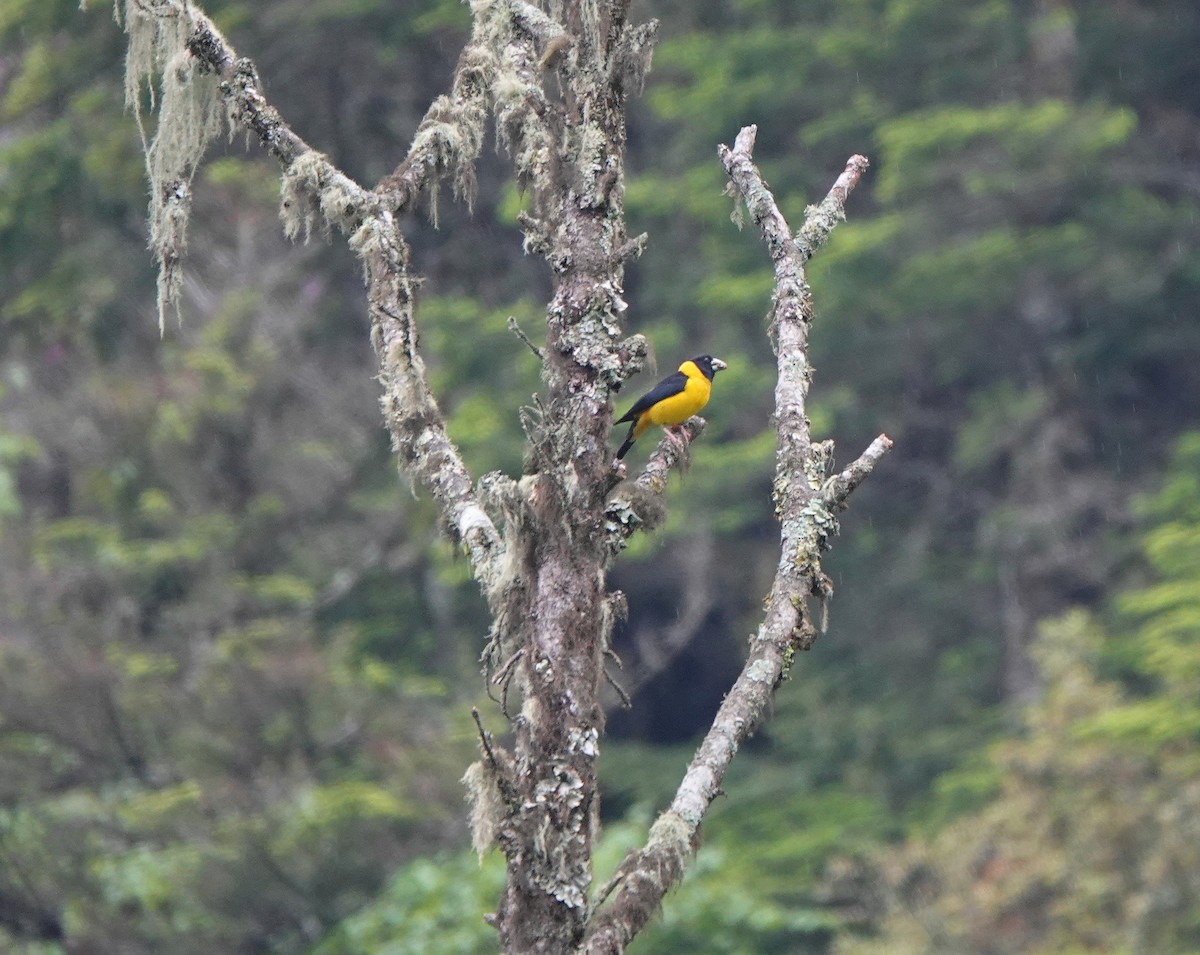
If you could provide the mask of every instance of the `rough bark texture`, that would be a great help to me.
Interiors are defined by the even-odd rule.
[[[762,721],[772,696],[790,668],[796,649],[809,649],[817,633],[809,598],[827,601],[833,587],[820,569],[820,558],[837,526],[835,513],[892,443],[881,435],[850,468],[828,480],[824,475],[832,447],[811,442],[804,403],[812,376],[807,359],[807,336],[814,309],[803,266],[840,218],[845,199],[867,166],[865,158],[854,156],[824,202],[811,211],[796,240],[751,159],[756,127],[742,129],[732,150],[722,146],[720,155],[734,188],[761,231],[775,266],[776,286],[770,322],[776,336],[778,378],[775,395],[778,436],[774,490],[781,527],[781,555],[763,621],[752,639],[747,661],[686,772],[671,805],[653,824],[648,843],[625,859],[607,890],[613,897],[591,920],[584,950],[589,955],[621,953],[659,908],[665,893],[679,881],[698,841],[700,826],[738,749]]]
[[[746,665],[647,845],[629,857],[597,908],[591,902],[591,859],[598,807],[596,764],[603,725],[600,691],[613,621],[623,612],[623,596],[607,591],[605,572],[635,529],[651,529],[661,520],[667,479],[704,427],[701,418],[684,423],[679,441],[661,443],[640,475],[629,482],[609,443],[614,389],[641,366],[647,343],[621,330],[623,262],[645,244],[625,233],[623,208],[626,90],[640,87],[650,59],[657,24],[630,25],[627,0],[550,2],[544,8],[517,0],[472,0],[474,30],[458,64],[451,91],[431,105],[404,160],[375,189],[356,184],[295,134],[265,99],[253,63],[238,57],[205,15],[186,0],[124,0],[132,62],[183,63],[201,95],[215,96],[232,129],[251,133],[283,166],[281,214],[289,236],[319,229],[343,234],[364,265],[385,419],[400,466],[436,499],[451,537],[466,550],[495,621],[484,657],[503,698],[519,696],[511,753],[480,729],[483,757],[467,774],[476,846],[498,844],[508,860],[508,879],[493,922],[504,952],[531,955],[623,951],[684,872],[700,826],[734,753],[760,721],[797,648],[806,650],[817,633],[808,602],[832,593],[819,564],[848,495],[891,444],[881,436],[851,468],[827,478],[828,444],[811,444],[803,406],[810,379],[805,346],[812,309],[803,264],[842,216],[842,204],[867,164],[857,156],[795,239],[751,162],[753,126],[721,154],[732,181],[768,243],[778,279],[771,320],[778,350],[776,504],[782,527],[778,574]],[[524,422],[530,446],[527,471],[520,479],[492,473],[475,483],[449,436],[426,376],[413,315],[414,282],[396,215],[446,179],[468,203],[474,191],[474,166],[490,113],[531,205],[521,219],[527,250],[542,254],[556,277],[543,348],[543,392]],[[159,135],[169,168],[193,168],[200,158],[193,142],[184,158],[172,156],[162,114]],[[130,66],[138,89],[151,70]],[[187,210],[175,223],[180,251]],[[188,115],[210,115],[211,101]]]

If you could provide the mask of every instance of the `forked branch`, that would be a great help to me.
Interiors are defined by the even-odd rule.
[[[763,621],[752,639],[748,659],[687,770],[670,807],[653,824],[647,844],[627,857],[603,894],[612,897],[592,918],[582,950],[589,955],[619,955],[658,909],[666,892],[679,882],[698,840],[700,827],[740,746],[759,726],[798,649],[808,649],[817,634],[809,598],[828,599],[833,589],[820,568],[820,557],[837,525],[834,513],[892,443],[883,435],[846,471],[825,483],[824,470],[830,450],[828,443],[812,444],[804,406],[811,378],[807,355],[808,332],[813,310],[804,264],[842,216],[842,205],[868,164],[862,156],[852,157],[827,199],[811,211],[801,233],[808,245],[802,248],[793,236],[772,195],[752,161],[755,126],[742,129],[732,150],[722,146],[719,153],[736,192],[758,225],[775,266],[776,284],[770,323],[776,337],[778,376],[776,391],[777,446],[775,488],[777,512],[781,521],[781,555]]]
[[[395,221],[396,197],[390,192],[385,197],[354,182],[296,134],[264,96],[256,70],[250,61],[239,57],[206,15],[188,0],[158,0],[151,6],[129,2],[124,13],[132,51],[140,45],[181,41],[181,49],[160,49],[155,56],[160,63],[185,59],[187,68],[199,75],[214,75],[231,129],[244,131],[255,137],[284,166],[281,215],[288,234],[306,233],[314,221],[344,233],[363,262],[367,277],[372,326],[372,341],[379,359],[385,417],[396,451],[410,474],[433,494],[454,537],[469,550],[475,574],[486,587],[493,574],[501,542],[497,530],[476,496],[470,474],[446,430],[444,419],[432,394],[417,347],[413,313],[413,281],[407,269],[408,249]],[[447,164],[424,161],[424,140],[417,138],[410,165],[421,173],[408,179],[410,189],[425,188],[446,172]],[[160,117],[160,138],[169,123],[167,117]],[[164,87],[177,79],[164,76]]]

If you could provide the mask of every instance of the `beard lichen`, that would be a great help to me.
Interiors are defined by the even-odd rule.
[[[505,814],[505,807],[495,769],[481,759],[471,764],[462,779],[470,809],[470,822],[473,847],[481,861],[489,848],[494,844],[497,832]]]
[[[318,223],[327,238],[332,228],[354,235],[370,211],[368,197],[358,185],[336,169],[323,154],[312,149],[300,154],[282,173],[280,214],[286,238],[295,240],[302,232],[306,242],[310,236],[314,224]]]
[[[187,49],[187,41],[196,23],[188,0],[127,0],[114,9],[129,38],[126,60],[125,93],[127,107],[135,114],[142,140],[150,186],[149,219],[149,246],[159,262],[158,311],[160,334],[164,331],[167,306],[177,306],[182,283],[181,265],[186,246],[186,232],[191,209],[191,181],[204,152],[225,126],[218,80]],[[157,126],[153,139],[148,142],[144,121],[144,106],[157,113]]]

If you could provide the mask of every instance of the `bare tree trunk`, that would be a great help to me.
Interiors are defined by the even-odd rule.
[[[704,426],[697,417],[684,424],[681,443],[663,442],[632,482],[609,448],[613,391],[641,366],[647,347],[641,336],[621,337],[623,263],[645,243],[626,236],[623,209],[626,92],[640,87],[648,66],[657,24],[630,25],[627,0],[548,0],[544,7],[518,0],[473,0],[473,33],[460,58],[451,90],[431,105],[404,160],[373,189],[355,183],[296,135],[264,98],[253,64],[239,57],[190,0],[123,0],[124,25],[130,36],[128,88],[136,105],[142,85],[160,75],[158,134],[147,150],[152,194],[152,243],[161,264],[160,307],[167,306],[178,288],[192,176],[222,112],[232,128],[255,136],[283,165],[282,216],[289,235],[317,227],[342,232],[364,264],[384,415],[401,467],[433,495],[453,539],[465,548],[494,620],[485,656],[502,699],[520,698],[511,753],[480,728],[483,758],[466,773],[476,848],[498,844],[507,858],[507,882],[493,921],[503,952],[525,955],[622,952],[681,877],[697,841],[701,823],[741,742],[759,725],[796,652],[812,646],[833,588],[819,565],[847,498],[891,444],[884,435],[841,474],[827,475],[831,443],[811,443],[804,407],[811,376],[806,342],[813,311],[804,266],[843,215],[843,203],[868,164],[857,155],[794,236],[751,161],[755,129],[748,126],[721,155],[735,192],[760,228],[775,266],[777,285],[769,323],[778,354],[776,508],[781,524],[781,556],[766,612],[744,669],[646,846],[630,856],[598,899],[593,898],[591,861],[598,809],[597,757],[603,725],[600,692],[613,622],[624,612],[624,596],[606,590],[606,570],[635,529],[649,527],[670,474]],[[475,482],[449,437],[425,374],[412,311],[415,286],[396,216],[444,178],[469,202],[474,188],[474,165],[490,113],[531,204],[521,218],[526,249],[542,253],[556,278],[543,349],[543,391],[524,420],[529,446],[527,473],[517,479],[492,472]]]

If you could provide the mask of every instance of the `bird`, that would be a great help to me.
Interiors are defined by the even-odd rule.
[[[621,460],[636,440],[652,425],[661,425],[672,435],[672,429],[700,411],[708,402],[715,373],[728,367],[725,362],[706,354],[683,361],[676,372],[665,378],[636,401],[633,405],[615,424],[632,422],[625,440],[617,452],[616,459]]]

